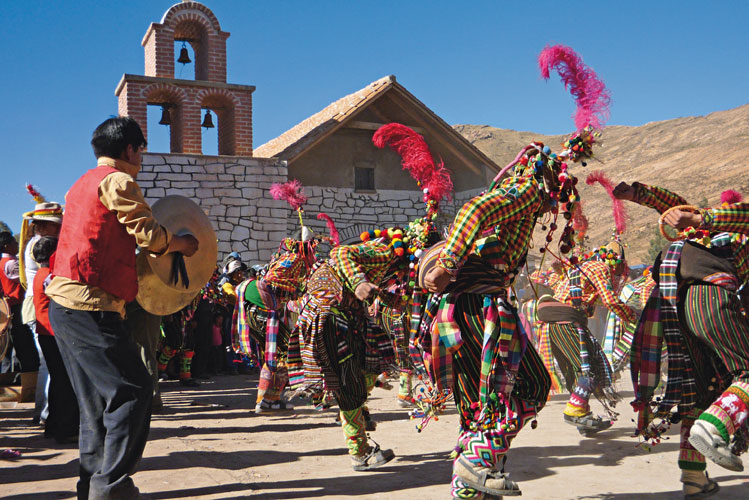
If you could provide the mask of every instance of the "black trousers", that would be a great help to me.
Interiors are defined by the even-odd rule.
[[[75,394],[54,336],[48,335],[39,335],[38,339],[49,371],[49,380],[48,401],[49,413],[45,425],[45,436],[53,438],[59,441],[65,441],[79,434],[80,415]]]
[[[60,352],[78,401],[80,412],[80,476],[77,489],[79,500],[123,500],[137,498],[139,493],[130,476],[134,471],[143,453],[149,432],[152,400],[152,380],[141,359],[138,348],[127,331],[119,314],[111,312],[70,310],[51,300],[49,314]]]
[[[23,324],[22,317],[22,304],[18,304],[11,307],[12,321],[10,334],[17,358],[21,365],[21,372],[34,372],[39,370],[40,362],[39,355],[34,338],[33,334],[27,325]]]

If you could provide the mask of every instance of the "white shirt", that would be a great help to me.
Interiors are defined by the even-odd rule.
[[[41,239],[41,235],[34,235],[28,242],[24,251],[24,268],[27,287],[26,292],[26,296],[33,296],[33,286],[34,278],[39,268],[39,264],[33,259],[33,246]]]

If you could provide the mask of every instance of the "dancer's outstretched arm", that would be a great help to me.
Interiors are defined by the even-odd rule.
[[[634,202],[647,207],[652,208],[662,213],[675,206],[689,204],[683,197],[664,188],[655,186],[651,186],[637,182],[630,184],[623,182],[616,186],[613,192],[615,198]]]

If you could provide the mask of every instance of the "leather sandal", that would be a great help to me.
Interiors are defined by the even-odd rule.
[[[520,496],[522,493],[517,484],[509,478],[509,474],[493,470],[486,467],[479,467],[471,463],[464,455],[460,455],[455,461],[453,467],[453,474],[457,476],[466,486],[487,494],[500,497],[505,496]]]
[[[689,481],[681,481],[685,485],[701,489],[701,491],[684,495],[684,500],[700,500],[708,498],[717,493],[721,489],[717,482],[710,479],[706,472],[707,483],[701,484]]]
[[[390,449],[382,450],[379,445],[370,448],[369,452],[361,456],[353,455],[351,458],[354,471],[367,471],[382,466],[386,464],[395,458],[394,452]]]

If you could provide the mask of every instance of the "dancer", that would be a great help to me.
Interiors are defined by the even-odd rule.
[[[499,173],[487,192],[467,202],[457,214],[446,243],[439,252],[432,269],[420,268],[420,274],[425,271],[424,285],[433,295],[427,299],[422,322],[432,333],[432,370],[440,389],[453,388],[461,419],[461,425],[452,478],[453,498],[497,497],[520,494],[519,486],[500,470],[512,440],[545,404],[550,387],[550,378],[534,348],[528,344],[515,308],[507,299],[507,291],[525,260],[536,223],[545,213],[554,213],[546,245],[552,241],[559,212],[567,220],[561,235],[560,253],[572,251],[572,215],[579,198],[574,178],[567,168],[567,161],[585,161],[592,153],[594,133],[590,126],[599,126],[598,113],[605,110],[608,96],[602,83],[570,48],[562,46],[545,48],[538,60],[544,76],[548,78],[550,68],[557,68],[578,99],[576,122],[579,132],[565,143],[565,150],[561,155],[552,154],[550,148],[539,143],[528,145],[514,161]],[[503,180],[504,172],[515,166],[511,176]]]
[[[584,436],[610,428],[616,416],[612,408],[620,398],[613,389],[613,372],[600,344],[587,327],[587,320],[593,315],[595,306],[599,302],[630,324],[638,318],[631,309],[619,300],[615,292],[615,279],[625,274],[626,266],[623,247],[617,242],[613,241],[606,246],[595,250],[582,263],[568,266],[564,277],[557,286],[552,299],[539,301],[537,316],[542,325],[538,337],[548,337],[553,355],[562,372],[570,398],[563,413],[565,422],[576,426]],[[594,415],[590,408],[589,401],[591,394],[595,395],[607,412],[607,419]],[[547,369],[554,372],[554,365],[547,362]]]
[[[721,198],[724,204],[717,208],[691,211],[679,209],[687,204],[684,198],[665,189],[636,183],[620,183],[614,191],[616,196],[654,209],[661,213],[661,222],[682,231],[661,255],[653,266],[653,277],[657,284],[640,319],[631,355],[631,366],[636,399],[633,405],[639,413],[638,432],[643,438],[657,442],[671,423],[682,422],[679,464],[685,499],[707,498],[718,491],[719,485],[706,475],[705,456],[728,470],[743,471],[743,464],[739,455],[747,449],[747,408],[749,402],[749,321],[742,311],[741,301],[736,292],[749,277],[749,231],[749,204],[740,203],[736,192],[724,192]],[[660,354],[664,339],[668,352],[668,378],[665,394],[657,403],[651,402],[660,376]],[[669,412],[676,406],[675,415]]]
[[[232,323],[232,345],[235,352],[253,356],[252,340],[264,349],[264,359],[260,374],[255,409],[255,413],[280,410],[294,410],[293,405],[284,399],[283,392],[289,381],[288,361],[287,356],[291,334],[287,321],[286,303],[300,298],[305,288],[305,283],[316,260],[315,253],[319,240],[303,221],[303,206],[307,200],[300,182],[293,180],[283,184],[273,184],[270,191],[274,199],[283,199],[298,213],[302,239],[284,238],[263,275],[246,281],[237,286],[238,300],[235,307]],[[332,220],[328,218],[331,231],[337,236]]]
[[[162,318],[161,325],[162,336],[157,359],[157,366],[160,379],[167,379],[167,368],[171,360],[177,355],[179,361],[179,381],[181,385],[189,387],[197,387],[201,384],[192,377],[192,362],[195,352],[197,322],[194,318],[198,297],[194,303],[175,313]]]
[[[255,412],[260,413],[277,410],[293,410],[294,406],[283,398],[283,392],[289,381],[287,362],[288,346],[291,332],[285,318],[285,306],[288,301],[297,299],[302,294],[308,273],[315,261],[315,251],[318,241],[312,237],[313,233],[303,226],[302,242],[288,237],[282,241],[265,274],[261,277],[243,282],[237,288],[238,296],[242,298],[236,302],[232,324],[232,344],[235,352],[250,355],[254,354],[251,344],[251,340],[262,346],[265,356],[259,378]]]

